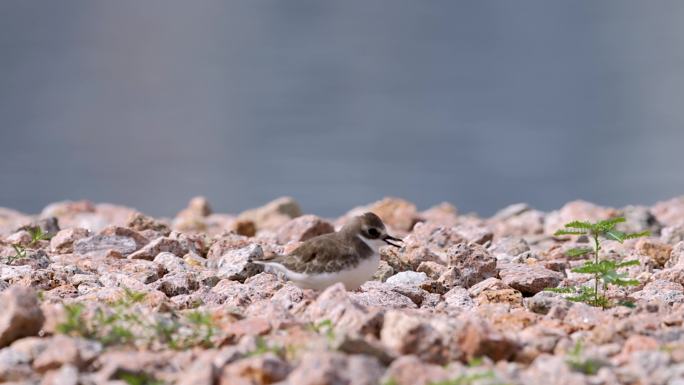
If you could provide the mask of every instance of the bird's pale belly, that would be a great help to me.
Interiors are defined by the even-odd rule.
[[[374,255],[362,261],[357,265],[350,269],[337,272],[314,274],[305,274],[289,271],[285,271],[285,276],[299,287],[307,289],[322,290],[329,286],[339,282],[343,283],[347,290],[354,290],[370,279],[378,269],[380,258],[379,254],[375,253]]]

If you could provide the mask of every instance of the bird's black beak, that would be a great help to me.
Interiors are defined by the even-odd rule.
[[[392,246],[397,247],[401,247],[400,245],[392,242],[392,241],[399,242],[403,242],[403,240],[399,238],[393,237],[389,235],[385,235],[382,239],[384,242]]]

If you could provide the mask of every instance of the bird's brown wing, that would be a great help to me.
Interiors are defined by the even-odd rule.
[[[287,255],[279,256],[271,260],[281,264],[290,270],[297,272],[313,274],[317,273],[334,272],[357,264],[360,256],[356,248],[349,245],[348,243],[334,237],[319,236],[311,239],[304,243]]]

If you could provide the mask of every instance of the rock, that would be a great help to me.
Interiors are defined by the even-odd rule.
[[[672,226],[684,222],[684,196],[680,196],[669,200],[656,203],[651,210],[657,221],[667,226]]]
[[[423,361],[440,364],[448,363],[449,341],[441,333],[430,324],[429,319],[399,311],[388,311],[385,315],[382,329],[380,335],[381,342],[397,355],[405,355],[410,354],[418,356]]]
[[[395,285],[418,286],[424,282],[428,279],[426,274],[422,272],[408,271],[404,271],[391,276],[386,281],[388,284]]]
[[[426,261],[420,263],[417,269],[418,273],[419,272],[425,273],[428,278],[435,280],[439,279],[440,276],[446,272],[447,268],[443,265],[439,263],[430,261]]]
[[[63,365],[60,369],[51,371],[45,374],[41,383],[41,385],[79,385],[79,376],[78,369],[72,365]]]
[[[370,311],[364,307],[353,301],[349,294],[341,283],[337,283],[325,289],[311,305],[306,309],[306,316],[311,322],[318,323],[322,321],[329,320],[335,325],[336,330],[343,333],[360,334],[372,334],[376,335],[380,327],[382,320],[382,314],[377,312]]]
[[[475,225],[471,224],[461,224],[454,227],[453,229],[467,241],[473,243],[477,244],[484,245],[492,241],[494,233],[487,227],[479,224]]]
[[[262,355],[246,358],[229,364],[222,369],[219,378],[218,385],[228,385],[271,384],[285,379],[290,371],[289,365],[284,361],[272,353],[267,353]]]
[[[513,289],[499,289],[497,290],[486,290],[481,293],[476,297],[475,301],[479,304],[500,303],[504,303],[509,305],[512,307],[518,307],[522,306],[523,302],[523,297],[521,293],[517,290]]]
[[[662,228],[662,225],[648,207],[640,206],[634,206],[630,205],[622,209],[622,216],[626,219],[625,223],[621,224],[619,229],[622,231],[634,233],[638,232],[649,231],[653,234],[659,234]]]
[[[497,270],[496,259],[481,245],[470,243],[462,243],[448,249],[447,252],[449,267],[442,275],[438,281],[442,283],[448,288],[456,286],[470,287],[486,279],[497,275]]]
[[[128,255],[128,259],[136,259],[153,260],[160,252],[169,252],[178,256],[183,256],[189,251],[184,248],[178,240],[173,239],[166,237],[160,237],[155,239],[136,252]]]
[[[666,262],[666,267],[673,267],[677,266],[684,267],[684,240],[674,245],[670,254],[670,259]]]
[[[374,213],[380,217],[386,225],[393,229],[403,232],[407,232],[411,231],[414,225],[422,219],[419,216],[415,205],[405,200],[398,198],[388,197],[366,206],[356,208],[347,213],[344,217],[344,223],[353,216],[357,216],[369,211]]]
[[[162,265],[166,271],[176,273],[189,271],[190,269],[187,263],[181,258],[171,253],[167,252],[161,252],[154,258],[153,262]]]
[[[14,350],[10,348],[6,348],[4,349],[0,349],[0,382],[4,383],[14,381],[21,381],[33,376],[34,374],[30,364],[30,358],[25,353]]]
[[[443,297],[443,301],[439,306],[448,312],[457,314],[466,311],[473,309],[476,306],[470,295],[467,289],[460,287],[454,287],[442,296]]]
[[[545,218],[544,229],[544,234],[551,235],[565,226],[565,224],[576,220],[593,222],[606,219],[617,216],[620,213],[614,209],[601,207],[585,201],[577,200],[565,204],[560,210],[549,213]]]
[[[471,296],[476,297],[484,291],[491,290],[499,290],[510,289],[510,286],[506,285],[504,282],[497,278],[491,277],[472,286],[468,290]]]
[[[563,278],[562,274],[537,265],[532,265],[509,263],[499,265],[500,270],[499,274],[503,282],[512,288],[518,290],[524,295],[533,295],[549,287],[556,287]]]
[[[373,357],[361,355],[346,355],[335,352],[311,352],[303,355],[300,363],[290,374],[287,379],[287,383],[291,385],[313,385],[334,384],[357,385],[377,385],[383,374],[384,370],[381,364]]]
[[[282,244],[293,241],[298,242],[302,242],[317,236],[334,232],[335,230],[332,224],[314,215],[303,215],[290,220],[278,228],[276,236],[278,243]]]
[[[523,238],[515,237],[508,237],[497,240],[489,249],[490,253],[495,256],[497,260],[501,260],[510,261],[514,257],[530,251],[529,245]]]
[[[568,301],[563,298],[561,294],[545,291],[541,291],[530,297],[524,299],[525,306],[532,312],[539,314],[546,315],[554,307],[568,308],[572,305]]]
[[[669,261],[673,246],[649,239],[643,238],[638,240],[635,246],[636,250],[640,255],[647,256],[657,267],[662,268]]]
[[[465,320],[465,324],[459,329],[458,342],[461,349],[468,360],[485,356],[490,358],[495,361],[508,359],[516,353],[518,346],[516,342],[496,331],[485,320],[475,317],[468,316]]]
[[[443,202],[424,211],[419,214],[419,216],[428,222],[444,226],[455,226],[458,222],[458,211],[456,207],[451,204],[447,202]]]
[[[63,230],[59,231],[50,241],[50,248],[52,252],[64,254],[73,252],[73,246],[74,242],[89,236],[89,232],[87,229],[79,228],[70,228]]]
[[[238,217],[238,221],[249,221],[253,222],[258,230],[267,229],[275,229],[284,224],[293,218],[301,216],[302,214],[299,204],[293,198],[287,197],[281,197],[261,207],[243,212]]]
[[[409,286],[407,291],[408,296],[401,293],[401,287],[398,288],[393,285],[384,284],[373,281],[368,281],[361,288],[362,292],[349,293],[349,297],[355,303],[365,307],[374,307],[382,309],[407,308],[415,308],[417,303],[422,302],[422,298],[409,298],[415,294],[420,297],[422,293],[411,293]],[[424,290],[422,294],[427,294]],[[422,289],[413,288],[417,290]]]
[[[98,342],[80,338],[76,338],[60,335],[52,337],[52,338],[47,348],[37,356],[33,363],[34,369],[40,373],[44,373],[50,370],[57,369],[64,365],[72,365],[78,368],[84,368],[90,364],[99,355],[102,350],[102,345]]]
[[[185,272],[180,272],[178,273],[167,274],[156,283],[156,289],[164,293],[168,297],[172,297],[184,294],[190,294],[199,288],[199,285],[194,274]]]
[[[378,268],[375,274],[373,275],[372,280],[380,281],[382,282],[386,281],[386,279],[393,275],[394,275],[394,270],[386,261],[382,260],[381,260],[379,264]]]
[[[663,228],[661,234],[660,240],[665,243],[672,245],[676,244],[676,243],[684,241],[684,223],[680,223],[680,224]]]
[[[212,214],[212,210],[210,205],[208,201],[205,197],[201,196],[197,196],[192,198],[189,202],[187,207],[184,210],[177,214],[177,217],[206,217]]]
[[[222,278],[233,280],[242,281],[263,271],[263,266],[249,262],[252,260],[262,259],[264,254],[260,245],[256,244],[251,244],[243,248],[235,250],[229,250],[216,261],[217,275]]]
[[[428,385],[442,383],[449,379],[449,375],[443,366],[426,363],[421,360],[417,357],[413,355],[407,355],[394,360],[387,370],[383,379],[383,384],[410,385]]]
[[[102,257],[107,256],[112,250],[123,255],[128,255],[134,252],[138,249],[136,242],[133,238],[122,236],[96,235],[79,239],[73,243],[73,249],[74,253],[84,255],[98,256]]]
[[[572,371],[566,360],[562,357],[543,354],[536,358],[532,364],[525,370],[521,374],[521,383],[528,385],[548,385],[551,378],[555,385],[588,385],[589,383],[583,374]]]
[[[140,249],[149,243],[149,240],[137,231],[126,227],[116,226],[111,225],[106,227],[100,231],[99,235],[108,236],[115,236],[126,237],[130,238],[134,240],[136,244],[136,250]]]
[[[632,294],[631,297],[641,301],[660,301],[670,305],[684,302],[684,287],[682,284],[664,280],[655,280],[645,285],[643,289]]]
[[[162,222],[138,212],[133,213],[127,218],[125,227],[127,227],[139,232],[150,231],[166,236],[171,232],[170,228],[167,223]]]
[[[0,321],[0,347],[6,346],[19,338],[37,335],[41,328],[45,320],[37,299],[35,291],[29,288],[17,286],[13,286],[0,293]]]
[[[494,233],[498,237],[524,236],[526,235],[541,234],[543,231],[544,218],[545,216],[543,212],[533,209],[528,205],[524,203],[519,203],[508,206],[496,213],[488,222]]]

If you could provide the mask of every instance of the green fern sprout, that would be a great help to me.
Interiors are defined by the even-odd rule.
[[[565,228],[557,231],[553,236],[589,236],[593,241],[593,247],[583,247],[570,249],[565,254],[571,257],[585,256],[589,254],[593,255],[593,261],[586,261],[583,266],[571,270],[577,273],[592,274],[594,278],[594,288],[582,287],[578,290],[574,288],[552,288],[546,290],[559,293],[574,293],[577,294],[566,298],[571,301],[583,302],[593,306],[605,308],[612,305],[603,293],[609,284],[620,286],[635,286],[639,284],[638,280],[627,279],[625,274],[618,273],[617,269],[640,264],[638,260],[632,260],[620,263],[599,259],[602,238],[618,241],[622,243],[626,240],[650,235],[649,231],[633,233],[627,233],[614,229],[618,224],[625,222],[625,218],[618,217],[593,223],[582,221],[573,221],[565,224]],[[599,285],[600,281],[604,284]]]

